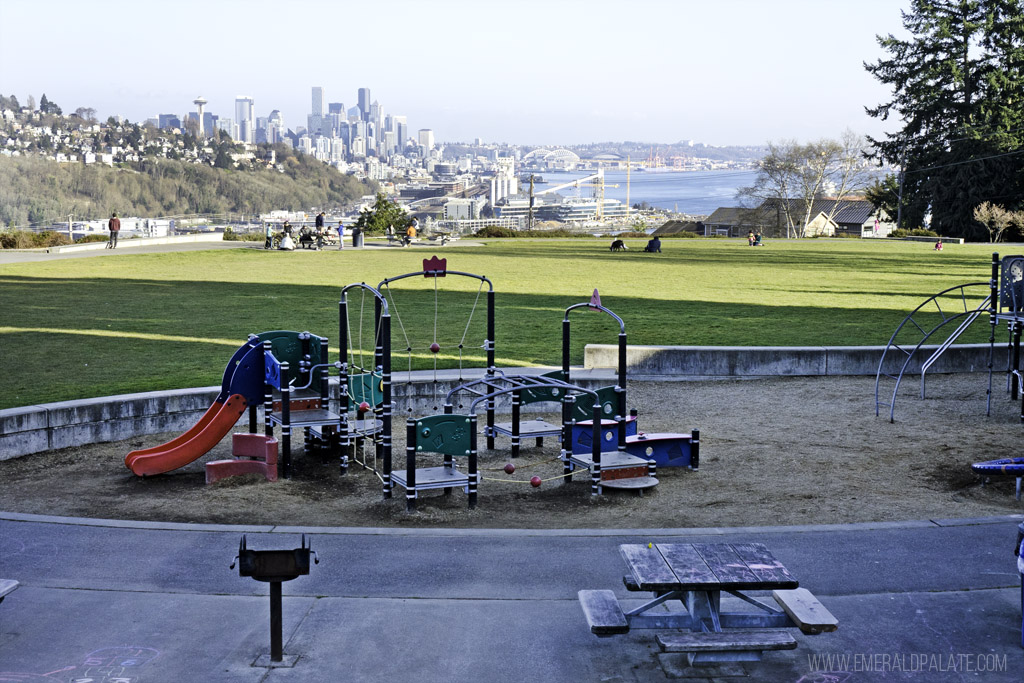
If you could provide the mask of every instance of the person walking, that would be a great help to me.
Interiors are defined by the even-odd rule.
[[[116,212],[113,212],[111,217],[108,222],[108,229],[110,233],[107,248],[115,249],[117,245],[118,236],[121,226],[119,219]]]
[[[345,233],[344,226],[343,222],[339,220],[337,228],[338,235],[339,241],[339,250],[342,250],[344,247],[344,239]]]
[[[264,248],[268,250],[272,248],[273,238],[273,225],[270,223],[265,223],[265,244]]]
[[[316,250],[322,250],[323,244],[323,238],[325,227],[325,214],[322,210],[316,217],[315,226],[316,246]]]

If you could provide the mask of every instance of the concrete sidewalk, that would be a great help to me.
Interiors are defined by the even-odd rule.
[[[237,527],[78,520],[0,513],[0,576],[22,582],[0,607],[0,673],[0,681],[187,681],[663,681],[668,679],[786,681],[1020,681],[1024,663],[1021,646],[1020,579],[1011,554],[1020,517],[814,527],[670,530],[436,530]],[[651,630],[599,640],[589,632],[575,594],[582,588],[610,588],[628,605],[637,600],[622,587],[624,565],[616,550],[619,543],[649,541],[762,542],[840,619],[838,632],[816,636],[797,634],[798,650],[767,653],[762,662],[705,669],[686,668],[682,655],[660,655]],[[297,547],[304,531],[322,560],[308,575],[284,585],[284,653],[299,656],[294,668],[256,668],[252,663],[269,649],[268,587],[228,569],[243,532],[254,549]]]

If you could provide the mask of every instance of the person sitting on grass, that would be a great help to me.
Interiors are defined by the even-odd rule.
[[[645,252],[656,253],[661,253],[661,244],[659,236],[653,236],[648,242],[644,250]]]
[[[943,250],[943,246],[941,238],[935,243],[934,250],[937,251],[941,251]]]

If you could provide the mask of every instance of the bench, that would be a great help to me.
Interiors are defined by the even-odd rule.
[[[789,633],[777,630],[743,630],[732,629],[722,632],[696,632],[665,634],[658,635],[656,639],[662,651],[667,653],[692,652],[760,652],[766,650],[778,650],[795,649],[798,643]]]
[[[0,603],[2,603],[4,598],[19,586],[19,582],[15,580],[0,579]]]
[[[629,625],[612,590],[580,590],[577,595],[592,633],[602,637],[629,632]]]
[[[803,633],[811,635],[838,630],[838,621],[806,588],[799,588],[788,590],[774,590],[771,595]]]

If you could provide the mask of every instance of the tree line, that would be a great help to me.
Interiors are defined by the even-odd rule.
[[[295,153],[282,144],[278,150],[278,161],[284,171],[255,165],[244,170],[232,170],[162,158],[114,167],[97,164],[60,163],[40,157],[0,157],[0,223],[8,226],[45,225],[66,220],[70,213],[77,219],[101,219],[116,211],[121,215],[158,216],[192,214],[261,213],[279,209],[294,210],[347,205],[373,190],[369,185],[305,155]]]
[[[890,34],[876,38],[887,55],[864,68],[880,82],[892,88],[892,99],[865,110],[874,118],[896,121],[897,130],[878,139],[869,138],[871,158],[900,170],[875,188],[876,201],[887,203],[905,227],[917,227],[930,215],[930,227],[941,234],[976,239],[992,239],[1003,232],[994,226],[1007,224],[1002,215],[992,220],[992,207],[1012,213],[1024,208],[1024,11],[1019,0],[911,0],[909,10],[902,12],[902,24],[910,35],[907,40]]]

